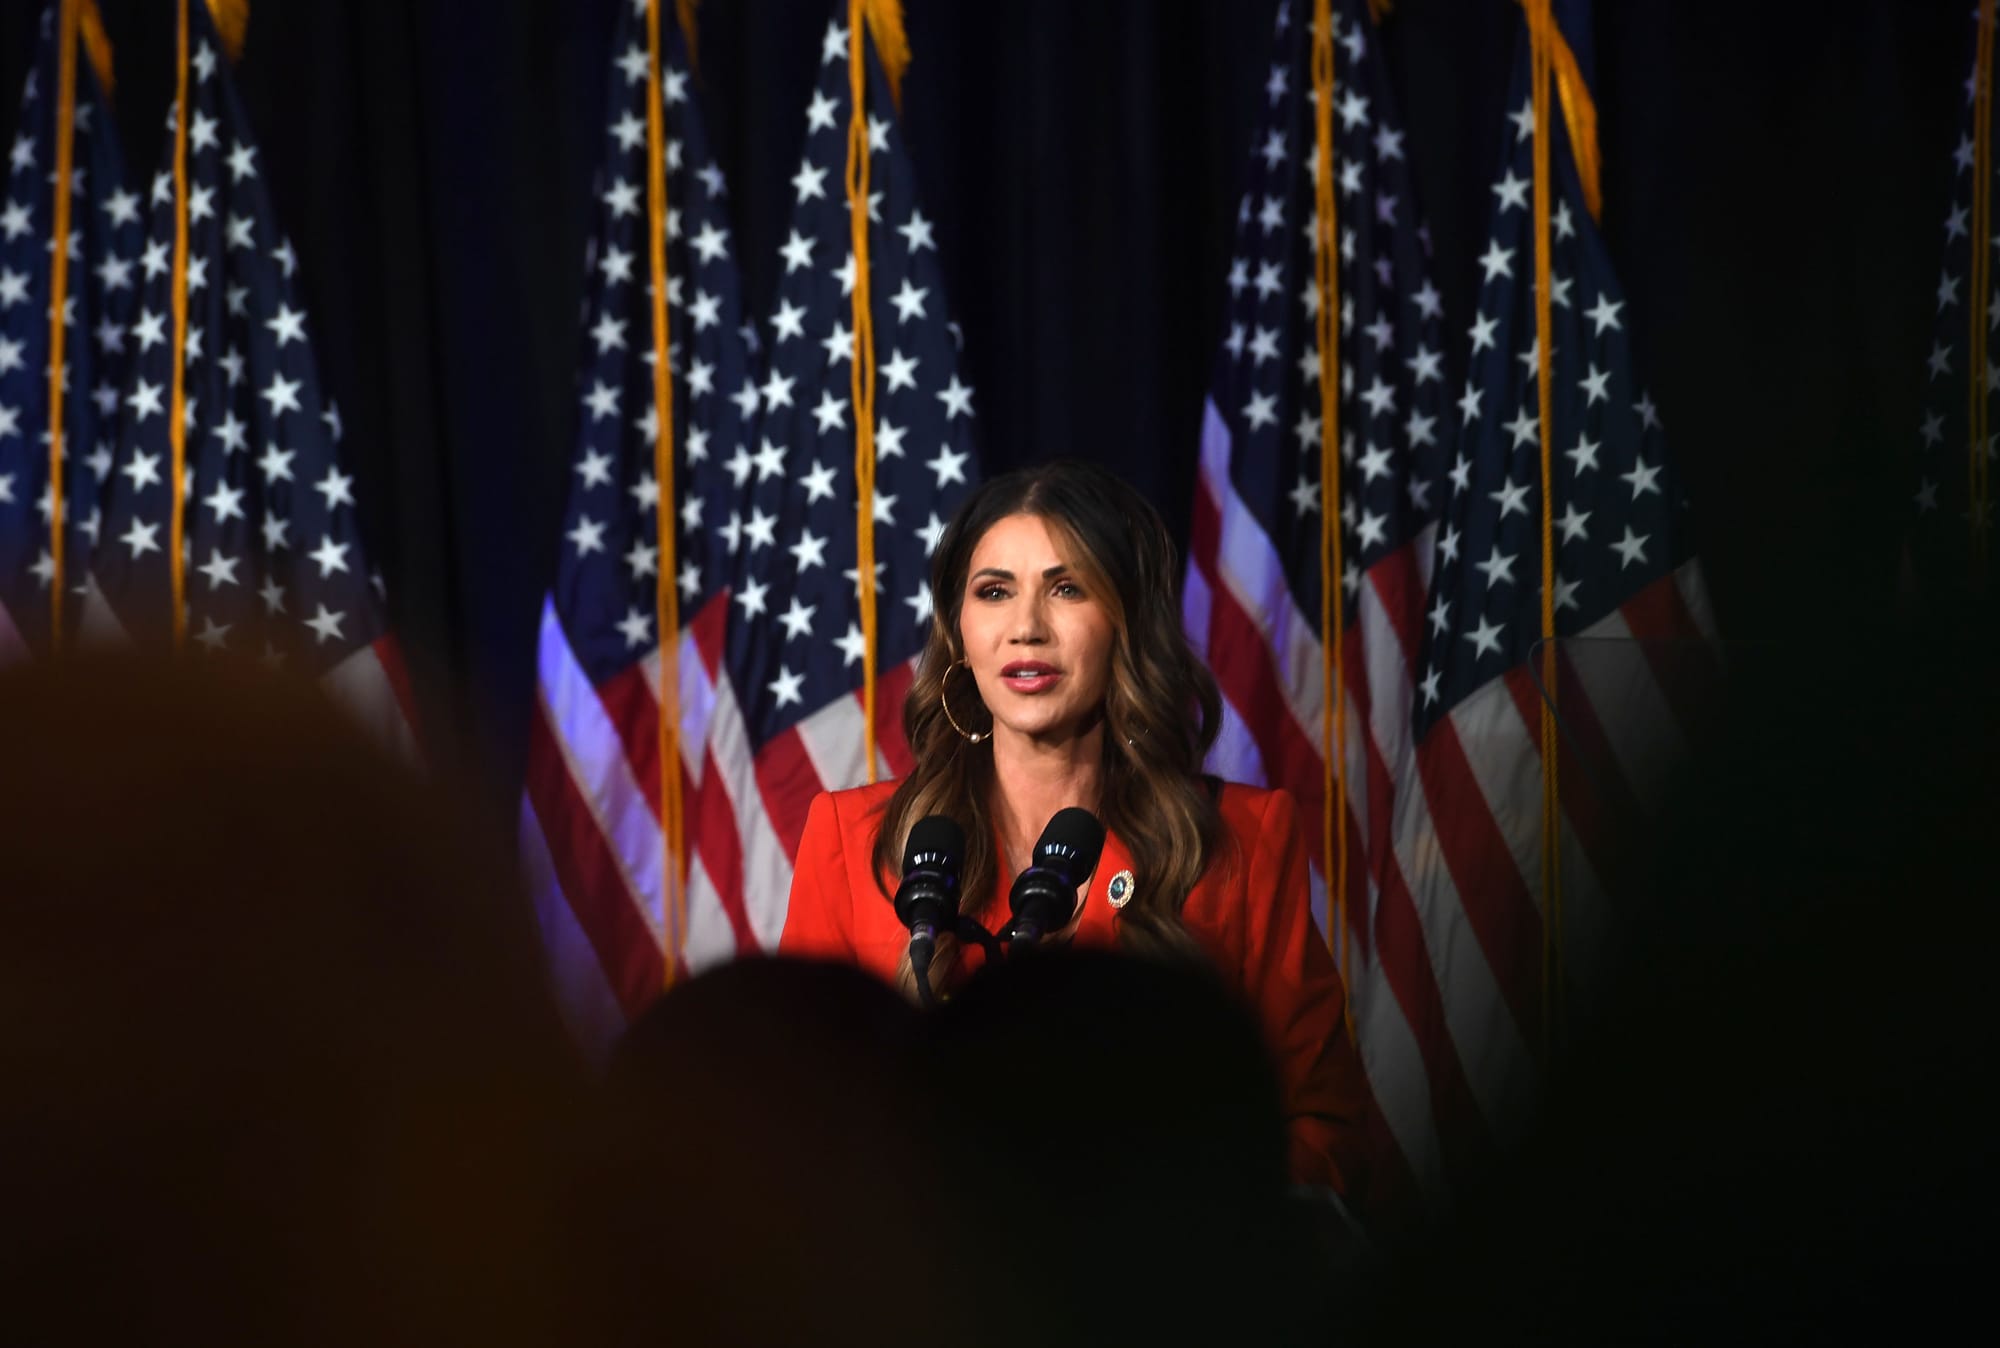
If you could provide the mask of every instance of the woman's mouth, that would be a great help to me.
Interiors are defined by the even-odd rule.
[[[1061,672],[1054,667],[1041,662],[1029,661],[1017,661],[1006,665],[1001,672],[1001,680],[1012,691],[1027,694],[1039,693],[1053,687],[1060,680]]]

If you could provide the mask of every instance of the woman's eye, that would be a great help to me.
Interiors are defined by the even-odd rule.
[[[1005,597],[1005,588],[997,584],[991,584],[977,588],[974,593],[976,598],[983,600],[991,600]]]
[[[1053,590],[1057,596],[1065,598],[1080,598],[1084,596],[1084,591],[1079,585],[1072,581],[1065,580],[1058,583]]]

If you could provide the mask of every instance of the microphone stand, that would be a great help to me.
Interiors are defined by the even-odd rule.
[[[951,931],[962,941],[976,941],[982,949],[988,963],[998,963],[1003,957],[1003,951],[998,939],[973,918],[961,916]],[[912,971],[916,985],[920,1007],[928,1011],[935,1007],[935,995],[929,977],[929,959],[925,958],[920,962],[913,956]]]

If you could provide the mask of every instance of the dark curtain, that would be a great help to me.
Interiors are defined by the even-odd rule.
[[[295,239],[324,377],[344,410],[364,505],[435,753],[484,777],[494,809],[511,811],[533,685],[532,630],[553,563],[572,424],[582,256],[615,0],[417,4],[380,0],[263,0],[239,70],[281,220]],[[1896,503],[1909,486],[1932,294],[1971,41],[1963,4],[1768,5],[1635,0],[1598,6],[1596,58],[1605,170],[1605,229],[1626,285],[1639,352],[1696,499],[1711,586],[1729,634],[1818,642],[1878,623],[1893,598]],[[903,120],[962,326],[988,473],[1060,453],[1089,456],[1123,471],[1184,530],[1237,190],[1267,75],[1273,0],[1023,0],[1009,4],[906,0],[913,59],[904,90]],[[1508,0],[1401,0],[1380,34],[1393,64],[1453,336],[1469,322],[1520,19]],[[826,5],[822,0],[709,0],[699,9],[701,90],[729,180],[752,312],[768,310]],[[171,3],[100,0],[118,52],[120,122],[140,172],[156,164],[171,78]],[[37,0],[4,0],[5,119],[32,49]]]

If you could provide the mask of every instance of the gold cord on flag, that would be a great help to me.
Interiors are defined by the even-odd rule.
[[[245,44],[250,13],[249,0],[206,0],[224,53],[232,63],[240,60]]]
[[[51,655],[60,656],[64,645],[65,546],[64,529],[64,391],[66,352],[64,315],[68,299],[68,245],[72,215],[72,176],[77,73],[76,58],[82,0],[60,0],[57,24],[58,59],[51,251],[49,402],[49,470],[51,587],[50,592]]]
[[[173,640],[176,651],[184,645],[186,635],[184,533],[185,462],[186,458],[185,379],[187,316],[188,220],[187,146],[190,111],[189,0],[177,0],[177,59],[173,154],[174,248],[171,277],[172,330],[169,414],[170,470],[169,559]]]
[[[1541,876],[1543,899],[1543,990],[1542,1029],[1545,1054],[1553,1058],[1562,979],[1561,818],[1558,768],[1560,748],[1554,706],[1557,696],[1554,589],[1555,571],[1552,453],[1553,439],[1553,352],[1550,229],[1554,186],[1550,169],[1550,89],[1556,43],[1560,41],[1549,0],[1524,0],[1530,37],[1535,251],[1535,314],[1538,350],[1541,547],[1540,645],[1543,697],[1540,712],[1540,750],[1543,770]]]
[[[1323,787],[1322,858],[1328,894],[1328,944],[1338,958],[1351,1005],[1350,939],[1346,924],[1348,863],[1344,652],[1343,552],[1339,442],[1339,292],[1336,214],[1332,160],[1333,148],[1334,36],[1330,0],[1315,0],[1311,47],[1315,124],[1315,224],[1313,244],[1318,300],[1316,319],[1321,420],[1321,619],[1324,702],[1322,720]]]
[[[1970,335],[1968,363],[1968,504],[1970,557],[1975,586],[1983,582],[1989,541],[1990,464],[1987,455],[1989,440],[1988,332],[1990,311],[1992,154],[1992,70],[1995,0],[1981,0],[1978,12],[1977,49],[1974,89],[1974,148],[1970,277]]]
[[[870,292],[868,195],[870,182],[870,158],[865,98],[867,34],[870,7],[866,0],[849,0],[848,40],[850,109],[845,177],[849,208],[854,280],[851,299],[854,350],[851,365],[851,393],[854,416],[857,541],[857,595],[864,648],[863,690],[863,752],[868,783],[876,781],[877,617],[873,520],[875,469],[874,434],[874,395],[875,373]]]
[[[657,752],[664,847],[662,877],[664,986],[671,988],[676,980],[682,946],[685,877],[687,865],[679,732],[679,621],[676,576],[674,413],[668,325],[668,280],[665,241],[668,208],[664,169],[665,135],[661,76],[663,49],[660,27],[660,0],[647,0],[648,73],[647,86],[648,231],[653,352],[653,393],[656,426],[655,453],[657,560],[655,572],[655,614],[659,660]]]

